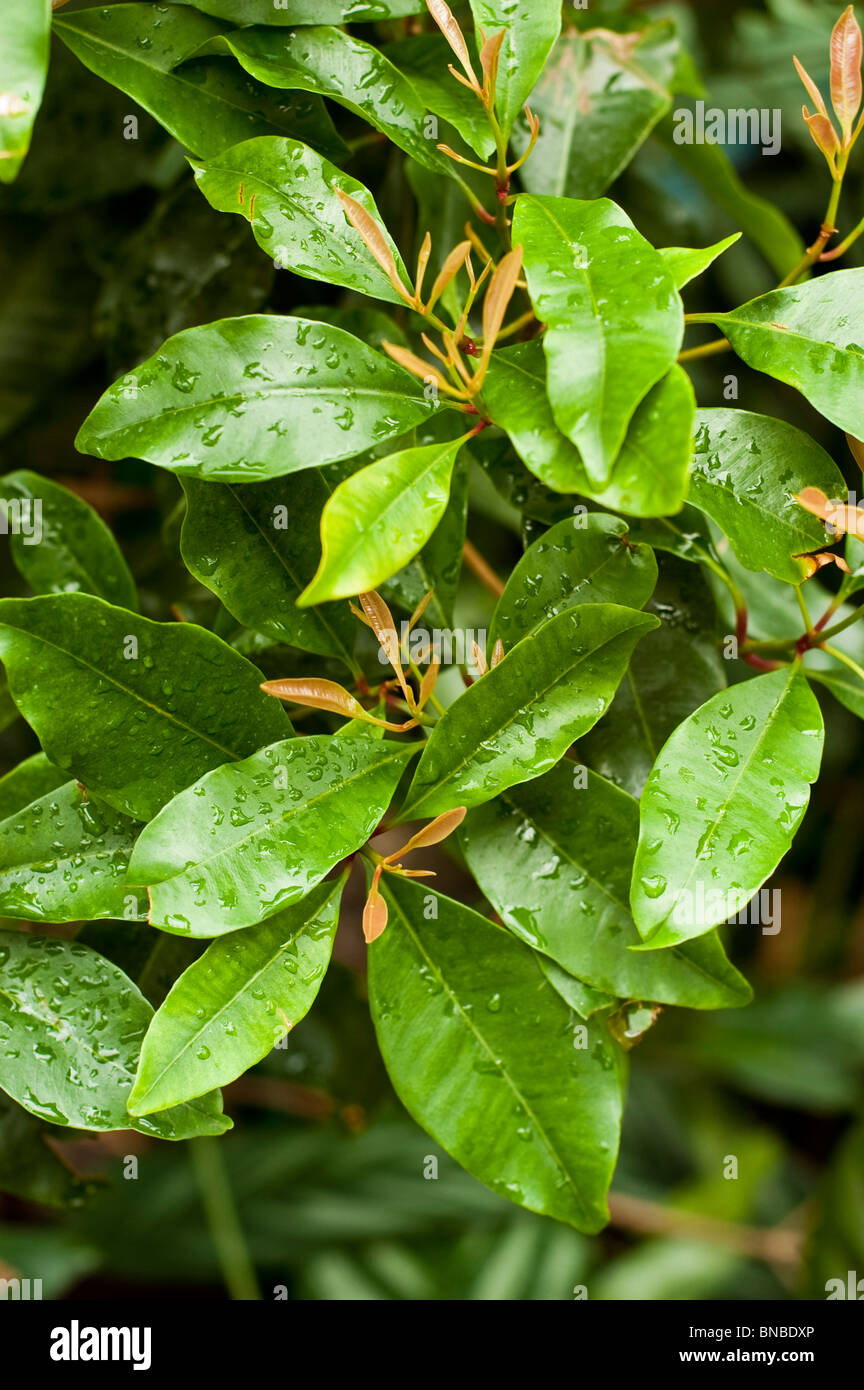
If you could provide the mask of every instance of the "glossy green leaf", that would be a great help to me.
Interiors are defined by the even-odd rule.
[[[469,459],[466,448],[457,458],[451,478],[449,499],[443,516],[429,539],[415,559],[380,586],[380,591],[389,605],[411,615],[430,590],[432,594],[421,621],[421,627],[455,628],[454,608],[460,581],[468,509]]]
[[[264,17],[269,25],[339,25],[343,23],[380,23],[388,20],[422,13],[425,7],[423,0],[279,0],[278,6],[261,0],[174,0],[174,3],[193,4],[198,10],[241,26],[261,23]]]
[[[641,941],[629,911],[628,892],[639,823],[639,802],[590,770],[566,760],[540,778],[506,790],[494,800],[470,811],[459,832],[465,858],[482,892],[510,930],[590,987],[622,997],[710,1010],[747,1003],[751,993],[745,981],[730,964],[715,933],[663,952],[638,953],[628,949]]]
[[[605,1200],[617,1149],[625,1074],[625,1059],[603,1023],[580,1022],[541,973],[530,949],[471,910],[410,881],[385,876],[381,886],[391,914],[387,930],[369,949],[370,1004],[382,1054],[399,1097],[416,1120],[470,1172],[510,1200],[588,1231],[597,1231],[608,1220]],[[424,909],[431,899],[435,906],[434,917]]]
[[[341,482],[325,505],[321,518],[322,555],[318,571],[299,602],[304,606],[370,591],[397,572],[414,557],[431,536],[447,508],[451,476],[458,453],[467,435],[452,441],[405,449],[371,463]]]
[[[4,5],[0,18],[0,96],[0,183],[8,183],[14,180],[28,151],[34,121],[41,102],[49,56],[49,40],[51,24],[51,0],[16,0],[15,5]]]
[[[247,485],[219,484],[185,477],[182,481],[187,505],[181,536],[181,550],[186,566],[199,581],[216,594],[231,614],[247,627],[302,650],[336,657],[355,669],[352,653],[356,624],[346,603],[303,609],[297,608],[297,598],[315,573],[320,553],[317,530],[321,510],[334,488],[325,470],[307,469],[288,478]]]
[[[257,135],[284,134],[307,141],[332,158],[341,158],[346,151],[320,98],[286,102],[275,100],[269,89],[220,61],[186,61],[223,26],[192,10],[164,6],[155,12],[151,4],[129,3],[56,16],[53,27],[63,41],[89,70],[126,93],[195,155],[208,156]]]
[[[215,770],[177,797],[141,832],[130,865],[130,877],[149,886],[152,925],[182,934],[207,938],[263,921],[304,896],[341,860],[363,845],[378,825],[417,746],[398,745],[392,740],[335,739],[324,734],[273,744],[232,767]]]
[[[384,226],[373,197],[366,188],[301,141],[267,135],[231,147],[205,162],[194,164],[197,185],[213,208],[247,218],[258,245],[281,267],[310,279],[339,285],[397,304],[403,303],[386,274],[347,219],[335,190],[342,190],[363,207],[377,224],[383,241],[388,246],[404,284],[409,282],[398,251]]]
[[[126,885],[126,869],[140,825],[90,796],[80,784],[70,780],[0,822],[0,916],[47,922],[61,922],[113,918],[135,919],[146,917],[146,896]]]
[[[795,501],[795,494],[812,485],[831,497],[846,496],[846,481],[827,453],[813,439],[785,421],[731,408],[698,410],[689,502],[714,520],[722,529],[740,563],[750,570],[766,572],[787,583],[800,584],[806,576],[805,565],[796,556],[825,547],[827,535],[821,522]]]
[[[673,120],[670,116],[657,127],[656,133],[664,149],[705,192],[713,203],[720,208],[755,246],[779,276],[784,276],[797,264],[804,249],[802,240],[786,215],[771,202],[753,193],[741,182],[729,157],[721,146],[704,143],[677,143],[673,137]]]
[[[590,986],[579,980],[547,956],[535,952],[535,959],[549,982],[569,1007],[582,1019],[588,1019],[601,1010],[607,1010],[614,1007],[617,1001],[614,997]]]
[[[113,534],[90,506],[60,484],[26,469],[0,477],[0,488],[11,522],[19,515],[27,525],[17,531],[12,525],[10,544],[13,559],[19,571],[37,593],[86,592],[126,608],[137,608],[137,595],[134,581]]]
[[[476,28],[488,39],[504,30],[506,34],[500,52],[495,93],[495,108],[506,137],[530,95],[559,36],[561,25],[561,7],[557,0],[531,0],[530,4],[514,4],[512,0],[469,0]]]
[[[455,807],[478,805],[510,786],[534,778],[555,765],[573,741],[584,734],[606,712],[638,640],[658,625],[657,618],[613,604],[586,604],[565,611],[543,623],[508,652],[501,662],[463,693],[436,724],[425,747],[399,819],[429,818]]]
[[[456,81],[449,71],[449,65],[455,61],[453,52],[441,34],[418,34],[397,41],[384,47],[384,54],[410,82],[429,111],[440,117],[456,130],[481,160],[486,161],[495,149],[495,141],[484,109],[475,94]],[[447,139],[441,132],[441,140]]]
[[[189,329],[169,339],[157,354],[107,390],[88,417],[75,440],[79,450],[110,459],[138,456],[176,472],[222,482],[254,482],[352,457],[371,446],[403,433],[436,410],[435,402],[424,399],[422,384],[408,372],[339,328],[298,318],[252,315]]]
[[[861,343],[860,323],[864,305],[864,269],[834,271],[793,287],[771,291],[728,313],[699,315],[701,320],[717,324],[746,364],[798,389],[823,416],[857,438],[864,436],[864,347]]]
[[[524,186],[531,193],[589,199],[599,197],[619,176],[669,106],[678,45],[672,24],[664,21],[624,40],[605,31],[587,36],[573,32],[561,37],[530,97],[530,108],[540,119],[540,136],[521,173]],[[518,123],[513,144],[520,154],[528,145],[527,123]]]
[[[658,249],[672,275],[676,286],[679,290],[703,273],[724,252],[741,239],[741,233],[735,233],[705,248],[667,247]]]
[[[260,692],[260,673],[249,662],[208,631],[188,623],[158,624],[83,593],[0,600],[0,649],[17,706],[38,735],[48,757],[58,767],[82,780],[92,793],[126,814],[146,821],[175,794],[206,771],[290,733],[291,726],[278,703]]]
[[[130,1113],[140,1116],[184,1102],[235,1079],[264,1057],[306,1015],[317,994],[329,963],[345,881],[345,877],[321,884],[300,901],[259,926],[215,941],[178,979],[152,1021],[143,1045],[135,1085],[128,1102]]]
[[[809,667],[805,668],[807,677],[827,689],[842,705],[859,718],[864,719],[864,681],[854,671],[838,666],[836,670],[826,671],[816,670]]]
[[[322,25],[286,33],[274,28],[252,28],[234,32],[210,40],[203,53],[231,53],[253,78],[275,88],[308,91],[335,101],[362,118],[420,163],[450,175],[456,166],[436,148],[436,138],[427,138],[427,110],[416,90],[379,49],[336,28]]]
[[[53,765],[43,752],[25,759],[0,779],[0,820],[4,820],[68,781],[67,774]]]
[[[631,888],[631,908],[646,949],[670,946],[699,935],[741,910],[775,868],[791,843],[809,801],[809,785],[818,775],[824,730],[818,705],[797,662],[721,691],[681,724],[662,749],[642,796],[640,832]]]
[[[686,495],[691,455],[695,401],[689,379],[681,367],[674,366],[637,407],[607,483],[598,487],[587,476],[580,453],[557,426],[546,392],[546,363],[541,343],[537,340],[494,352],[483,387],[483,400],[494,421],[509,434],[518,453],[535,476],[554,490],[588,496],[605,505],[635,516],[663,515],[679,510]]]
[[[22,932],[2,931],[0,937],[3,988],[0,992],[0,1088],[33,1114],[56,1125],[94,1131],[134,1129],[159,1138],[178,1140],[201,1135],[223,1133],[232,1123],[222,1112],[221,1093],[214,1092],[193,1102],[143,1118],[130,1118],[125,1105],[134,1079],[140,1046],[154,1012],[135,985],[117,967],[82,944]]]
[[[618,517],[586,512],[558,522],[528,548],[510,575],[495,611],[489,633],[489,651],[500,638],[506,651],[545,620],[566,609],[585,603],[612,603],[640,610],[651,596],[657,579],[657,565],[650,547],[630,544],[627,523]]]
[[[597,771],[638,798],[665,741],[685,718],[726,685],[726,665],[719,646],[716,609],[712,593],[699,568],[664,556],[660,568],[660,580],[645,610],[658,616],[661,625],[638,644],[607,715],[579,742],[578,755]]]
[[[547,390],[557,425],[579,449],[587,475],[595,487],[607,483],[636,407],[675,362],[683,331],[683,309],[671,275],[659,253],[636,231],[626,214],[610,200],[581,201],[520,194],[512,223],[514,244],[522,244],[528,287],[539,318],[548,325],[543,340],[547,363]]]

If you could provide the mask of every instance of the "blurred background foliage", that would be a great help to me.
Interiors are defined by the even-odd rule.
[[[729,930],[731,955],[754,983],[757,998],[750,1008],[710,1015],[666,1012],[633,1054],[632,1080],[609,1229],[593,1239],[515,1209],[464,1174],[400,1109],[381,1066],[364,999],[356,884],[332,969],[313,1012],[271,1056],[225,1093],[236,1128],[219,1143],[264,1298],[517,1300],[825,1297],[825,1280],[864,1270],[864,922],[861,867],[864,814],[861,724],[826,693],[826,764],[801,833],[771,886],[782,890],[782,929],[774,936],[743,925]],[[235,624],[183,569],[177,549],[181,493],[175,477],[144,464],[107,465],[75,454],[74,433],[102,389],[183,327],[264,308],[285,313],[319,298],[319,289],[271,265],[243,221],[215,213],[196,191],[182,149],[127,97],[89,74],[55,42],[44,106],[21,178],[0,192],[0,431],[4,471],[25,467],[61,480],[95,505],[121,538],[151,617],[180,612],[231,636]],[[671,19],[678,38],[656,58],[671,89],[720,107],[780,108],[783,144],[775,157],[747,147],[675,147],[670,101],[637,92],[634,143],[657,122],[610,192],[656,245],[706,246],[748,221],[749,234],[686,292],[688,309],[729,308],[772,287],[794,257],[795,234],[813,240],[829,193],[824,166],[800,119],[802,92],[790,61],[794,52],[826,91],[829,31],[840,10],[835,0],[728,0],[626,5],[593,0],[589,11],[567,10],[572,25],[626,29]],[[155,1144],[135,1135],[76,1136],[41,1123],[0,1096],[0,1272],[42,1278],[45,1297],[226,1297],[189,1145]],[[469,535],[502,574],[560,507],[560,499],[501,457],[492,440],[472,461]],[[378,189],[378,204],[405,252],[431,227],[438,251],[458,238],[467,210],[454,187],[392,153],[382,179],[382,145],[357,149],[350,172]],[[796,393],[726,356],[691,365],[700,404],[723,404],[734,373],[739,407],[785,418],[818,437],[858,491],[861,483],[843,438]],[[664,562],[668,620],[689,642],[730,628],[708,589]],[[784,622],[793,593],[763,577],[736,571],[759,624]],[[32,734],[0,694],[0,772],[36,749]],[[86,929],[89,942],[127,965],[141,952],[140,927],[100,923]],[[458,600],[459,621],[476,629],[489,622],[491,600],[466,576]],[[857,160],[843,190],[843,231],[864,211],[864,167]],[[376,322],[356,300],[325,288],[327,303],[359,311],[355,331],[377,342]],[[454,861],[440,856],[438,886],[458,896],[466,881]],[[25,592],[3,542],[0,555],[5,593]],[[364,128],[339,111],[339,129],[350,139]],[[165,986],[151,967],[147,991],[158,1001]],[[138,115],[137,140],[123,138],[129,114]],[[398,25],[378,27],[381,41],[401,37]],[[278,652],[255,658],[278,675]],[[863,238],[843,263],[861,264]]]

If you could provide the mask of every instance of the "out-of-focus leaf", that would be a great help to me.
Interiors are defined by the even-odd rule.
[[[0,182],[7,183],[14,180],[28,150],[34,121],[41,101],[48,61],[51,18],[50,0],[19,0],[15,6],[5,5],[0,16]]]

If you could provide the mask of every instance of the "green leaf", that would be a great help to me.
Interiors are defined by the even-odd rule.
[[[716,324],[727,337],[738,354],[749,366],[797,388],[824,417],[859,439],[864,432],[864,347],[860,341],[860,317],[864,309],[864,268],[832,272],[799,285],[767,293],[726,314],[701,314],[698,320]]]
[[[434,592],[425,611],[421,625],[452,629],[455,625],[454,606],[460,581],[468,508],[469,462],[467,451],[463,450],[457,459],[451,479],[449,500],[443,516],[430,538],[417,557],[380,587],[381,594],[390,605],[410,615],[430,590]]]
[[[63,784],[68,780],[66,773],[55,767],[41,751],[22,761],[0,779],[0,819],[4,820]]]
[[[140,919],[146,916],[146,897],[126,884],[126,869],[140,825],[90,796],[80,784],[70,780],[0,822],[0,916],[55,923],[110,918]]]
[[[352,654],[356,624],[346,604],[299,609],[296,600],[315,572],[320,552],[317,531],[320,512],[333,491],[325,470],[309,469],[285,479],[243,485],[204,483],[192,478],[181,479],[187,505],[181,536],[181,552],[187,568],[201,583],[214,592],[232,615],[245,626],[299,649],[340,659],[352,670],[357,668]]]
[[[562,37],[555,47],[543,73],[530,96],[530,108],[540,119],[540,134],[533,151],[520,173],[525,188],[531,193],[587,199],[599,198],[623,171],[671,102],[670,90],[679,43],[671,23],[663,22],[626,37],[612,36],[608,30],[586,36],[572,32]],[[514,134],[514,146],[521,155],[528,143],[527,122],[518,122]]]
[[[179,977],[152,1022],[142,1047],[137,1076],[128,1104],[130,1114],[142,1115],[184,1102],[237,1078],[266,1055],[307,1014],[319,990],[330,959],[346,875],[320,885],[299,902],[257,927],[216,941]]]
[[[433,817],[453,807],[478,805],[512,785],[538,776],[556,764],[573,741],[584,734],[606,712],[638,640],[658,625],[657,618],[612,604],[588,604],[569,609],[546,621],[510,650],[499,664],[465,691],[450,707],[435,726],[426,745],[399,818],[403,820]]]
[[[150,886],[151,924],[165,930],[198,937],[211,937],[260,922],[305,896],[337,863],[365,843],[382,818],[416,746],[401,746],[391,740],[335,739],[327,734],[273,744],[234,766],[215,770],[177,797],[141,832],[130,863],[130,878]]]
[[[380,50],[334,27],[318,26],[287,33],[268,28],[250,28],[210,40],[203,53],[231,53],[248,73],[259,81],[276,88],[312,92],[343,105],[388,137],[398,147],[426,166],[452,175],[455,165],[436,148],[435,138],[426,138],[427,110],[416,90]]]
[[[79,1206],[96,1188],[96,1183],[83,1180],[71,1171],[46,1141],[49,1131],[34,1117],[4,1094],[0,1093],[0,1190],[30,1201],[57,1208]]]
[[[579,449],[588,478],[596,488],[607,482],[636,406],[675,362],[683,331],[683,310],[671,275],[659,253],[636,231],[626,214],[607,198],[588,202],[523,194],[517,199],[513,224],[513,243],[523,245],[526,279],[538,317],[548,325],[543,340],[548,370],[547,391],[558,426]]]
[[[336,284],[397,304],[403,303],[386,274],[347,219],[335,190],[342,190],[360,204],[375,221],[405,284],[409,280],[397,249],[384,226],[370,191],[301,141],[267,135],[228,148],[206,162],[194,164],[196,182],[209,203],[219,211],[236,213],[248,220],[258,245],[281,267],[310,279]]]
[[[558,428],[546,392],[546,364],[541,342],[535,340],[493,353],[483,387],[483,400],[495,423],[508,433],[519,455],[535,476],[555,491],[578,493],[629,515],[650,516],[679,511],[686,494],[692,448],[692,431],[695,402],[689,379],[681,367],[674,366],[648,394],[635,411],[606,485],[597,488],[588,477],[578,450]]]
[[[638,953],[628,949],[640,942],[628,905],[628,891],[639,826],[639,802],[592,771],[565,760],[544,776],[505,791],[494,800],[469,812],[459,832],[465,859],[481,890],[508,928],[586,985],[622,997],[703,1009],[737,1007],[750,999],[749,986],[728,961],[716,933],[663,952]]]
[[[612,1008],[617,1002],[615,998],[580,981],[548,957],[538,953],[535,959],[549,982],[569,1007],[581,1018],[587,1020],[596,1012]]]
[[[511,0],[469,0],[476,28],[488,39],[505,30],[506,35],[501,48],[495,92],[495,107],[505,138],[531,93],[558,38],[561,26],[561,6],[558,0],[531,0],[530,4],[513,4]],[[482,43],[478,32],[476,36],[478,52]]]
[[[710,590],[699,568],[664,557],[656,590],[645,608],[659,617],[661,625],[638,645],[607,714],[580,743],[578,753],[590,766],[638,798],[662,746],[681,722],[726,684],[725,662],[718,651],[716,606]]]
[[[344,23],[377,23],[422,13],[425,8],[423,0],[279,0],[278,7],[271,4],[266,8],[266,18],[269,25],[340,25]],[[260,23],[265,16],[262,0],[174,0],[174,3],[193,4],[198,10],[241,26]]]
[[[82,780],[92,793],[128,815],[146,821],[177,792],[210,769],[290,733],[291,727],[279,704],[259,690],[260,672],[210,632],[189,623],[159,624],[80,593],[22,599],[0,599],[0,649],[16,704],[38,735],[48,757],[58,767]]]
[[[107,390],[88,417],[75,440],[78,450],[113,460],[135,455],[175,472],[223,482],[253,482],[352,457],[373,445],[405,432],[437,409],[435,402],[424,399],[422,385],[411,374],[339,328],[298,318],[250,315],[186,330],[169,339],[157,354]]]
[[[826,535],[822,523],[794,500],[794,495],[809,486],[815,486],[831,497],[845,496],[847,489],[842,474],[822,447],[801,431],[781,420],[733,408],[698,410],[689,502],[721,527],[740,563],[752,571],[765,571],[778,580],[797,585],[806,577],[805,564],[795,556],[825,547]]]
[[[724,252],[739,240],[742,234],[737,232],[703,249],[675,247],[666,247],[658,249],[673,277],[676,286],[679,290],[703,273]]]
[[[601,513],[582,513],[558,522],[529,547],[512,572],[496,608],[489,633],[489,650],[500,638],[506,651],[547,619],[564,610],[585,603],[612,603],[640,610],[650,597],[657,581],[657,566],[651,549],[643,545],[632,545],[627,537],[627,522]]]
[[[797,663],[745,681],[713,697],[677,728],[660,753],[642,796],[639,844],[633,869],[631,908],[646,950],[670,946],[698,935],[740,911],[775,868],[790,845],[809,801],[809,785],[818,775],[824,730],[818,705]]]
[[[805,671],[807,678],[825,687],[845,708],[858,717],[864,719],[864,680],[851,670],[839,668],[831,671],[816,670],[808,667]]]
[[[402,39],[385,47],[384,54],[409,81],[426,107],[453,127],[479,157],[485,162],[495,149],[495,141],[484,109],[475,94],[453,79],[447,67],[455,61],[453,52],[441,34],[419,34]]]
[[[199,13],[170,6],[154,12],[151,4],[133,3],[58,15],[54,20],[55,31],[81,62],[96,75],[125,92],[192,153],[206,157],[257,135],[286,134],[309,142],[331,157],[340,158],[346,152],[319,97],[288,103],[275,101],[268,89],[220,62],[202,61],[185,62],[223,27]]]
[[[135,1130],[164,1139],[180,1140],[200,1135],[219,1135],[232,1125],[222,1113],[222,1095],[217,1091],[190,1103],[144,1118],[130,1118],[125,1105],[134,1077],[140,1046],[154,1012],[135,985],[117,967],[84,945],[23,932],[1,931],[0,938],[2,985],[0,992],[0,1036],[4,1046],[0,1062],[0,1088],[31,1113],[51,1123],[90,1131]]]
[[[325,505],[321,518],[322,557],[317,573],[299,601],[303,606],[371,591],[407,564],[430,538],[447,508],[451,476],[459,450],[468,435],[455,440],[405,449],[371,463],[341,482]]]
[[[785,214],[767,200],[751,193],[740,180],[730,159],[722,147],[716,145],[677,143],[673,137],[673,121],[670,117],[662,121],[655,132],[667,153],[703,188],[712,202],[719,207],[757,248],[771,267],[781,276],[785,276],[798,262],[804,249],[803,242]]]
[[[33,125],[41,102],[48,63],[51,20],[50,0],[17,0],[16,5],[5,5],[0,16],[0,92],[4,98],[0,115],[0,183],[9,183],[14,180],[28,151]]]
[[[30,471],[22,470],[0,477],[0,485],[7,512],[13,520],[17,514],[23,517],[31,534],[12,528],[10,546],[15,566],[37,593],[83,592],[93,594],[119,606],[134,609],[138,606],[135,584],[113,534],[90,506],[61,485]],[[16,499],[18,507],[8,505],[10,499]],[[38,528],[32,529],[38,517]]]
[[[580,1023],[541,973],[531,951],[507,933],[456,902],[403,879],[385,875],[381,886],[391,914],[387,930],[369,949],[370,1004],[381,1051],[397,1093],[413,1117],[468,1171],[509,1200],[592,1233],[608,1220],[605,1199],[617,1151],[626,1063],[603,1023]],[[430,921],[425,909],[431,899],[436,913]]]

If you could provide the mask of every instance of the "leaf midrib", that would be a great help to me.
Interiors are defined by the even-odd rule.
[[[429,955],[410,923],[401,905],[395,898],[387,894],[414,945],[417,952],[426,962],[434,977],[439,981],[442,991],[451,1001],[456,1015],[462,1020],[481,1048],[489,1057],[535,1127],[556,1168],[564,1177],[580,1210],[587,1214],[587,1208],[582,1198],[574,1178],[536,1114],[514,1079],[485,1039],[473,1021],[464,1010],[457,995],[449,985],[437,964]],[[541,975],[545,988],[552,989]]]
[[[309,926],[312,921],[322,916],[331,902],[337,890],[341,892],[346,878],[342,876],[334,881],[333,888],[312,916],[305,918],[296,929],[287,936],[268,959],[251,975],[246,977],[242,985],[209,1016],[170,1059],[145,1089],[140,1092],[137,1099],[141,1100],[152,1093],[167,1074],[180,1065],[180,1060],[185,1054],[241,996],[249,992],[254,984],[273,966],[280,956]],[[137,1079],[129,1098],[131,1103],[137,1089]],[[195,961],[188,969],[192,971],[199,962]],[[159,1104],[157,1111],[167,1107]],[[185,1103],[176,1101],[168,1105]],[[198,1094],[206,1094],[206,1090]]]

